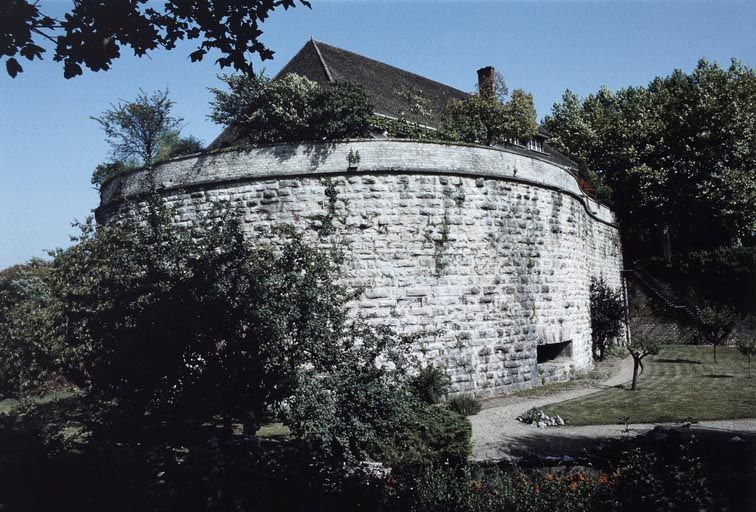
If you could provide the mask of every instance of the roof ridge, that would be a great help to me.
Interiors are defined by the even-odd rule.
[[[328,67],[322,55],[315,39],[311,37],[310,40],[315,50],[319,60],[325,72],[327,77],[330,82],[335,82]]]
[[[324,66],[326,65],[318,47],[317,48],[317,43],[349,54],[355,55],[363,59],[369,60],[379,64],[428,81],[454,90],[463,94],[469,95],[470,93],[461,90],[449,85],[416,73],[398,67],[349,50],[344,49],[322,41],[318,41],[312,38],[311,39]]]

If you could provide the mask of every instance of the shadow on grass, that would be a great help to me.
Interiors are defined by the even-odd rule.
[[[699,361],[685,359],[677,358],[679,359],[662,358],[652,360],[657,363],[661,363],[682,364],[699,364],[697,365],[703,364]]]
[[[736,378],[732,375],[724,374],[706,374],[708,375],[704,375],[704,377],[709,378],[721,379],[724,378]]]

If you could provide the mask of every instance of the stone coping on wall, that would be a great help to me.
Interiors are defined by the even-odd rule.
[[[432,174],[455,175],[516,181],[561,191],[579,199],[590,216],[599,221],[614,226],[616,221],[611,209],[587,196],[580,188],[574,176],[565,168],[544,159],[498,148],[412,140],[372,140],[352,140],[328,143],[278,144],[196,155],[175,159],[155,166],[153,176],[156,188],[163,192],[171,190],[191,190],[255,180],[335,175],[384,174]],[[101,191],[101,202],[98,215],[124,200],[137,199],[150,189],[150,173],[140,170],[118,176],[105,183]]]

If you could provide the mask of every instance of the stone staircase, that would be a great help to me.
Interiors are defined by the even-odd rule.
[[[694,343],[701,339],[701,322],[698,309],[694,304],[678,295],[667,285],[659,281],[637,264],[632,268],[621,271],[633,291],[630,307],[631,325],[631,332],[645,332],[678,343]]]

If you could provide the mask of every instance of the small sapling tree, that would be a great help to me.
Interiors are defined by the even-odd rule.
[[[601,277],[591,279],[590,290],[590,306],[592,337],[592,348],[594,359],[603,360],[605,356],[605,351],[611,340],[622,334],[622,327],[624,315],[624,304],[619,290],[613,290]]]
[[[699,316],[706,339],[713,345],[713,352],[714,362],[717,362],[716,348],[720,345],[729,337],[740,317],[735,310],[728,306],[718,306],[709,304],[699,310]]]
[[[175,103],[168,97],[168,90],[147,94],[141,89],[135,101],[127,102],[119,101],[101,115],[92,117],[104,130],[111,148],[111,155],[114,160],[123,161],[134,158],[138,159],[142,165],[150,165],[154,160],[160,149],[162,141],[178,130],[183,120],[172,116],[171,111]]]
[[[631,390],[635,390],[637,387],[638,378],[644,372],[643,360],[646,356],[659,354],[662,346],[662,343],[658,336],[654,334],[654,329],[652,328],[636,333],[627,348],[633,358],[633,374]]]
[[[751,371],[751,360],[754,355],[756,355],[756,338],[750,337],[739,337],[737,340],[737,348],[740,353],[747,357],[748,361],[748,365],[749,379],[752,376]]]

